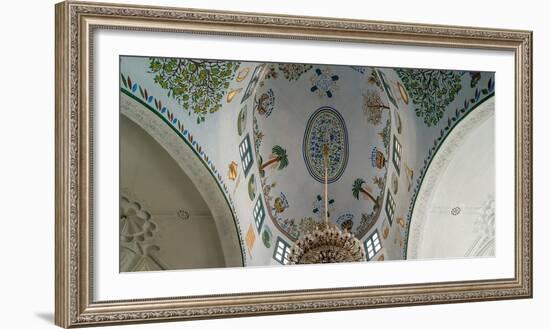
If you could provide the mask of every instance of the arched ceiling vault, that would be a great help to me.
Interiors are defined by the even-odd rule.
[[[200,194],[199,198],[204,201],[215,222],[218,238],[223,256],[224,262],[227,267],[243,266],[242,239],[231,209],[217,183],[210,172],[191,147],[182,147],[182,140],[175,131],[154,113],[141,103],[126,95],[121,95],[121,114],[132,121],[146,131],[174,160],[189,179],[192,185],[186,184],[182,185],[181,189]],[[153,191],[157,193],[162,193],[162,191]]]
[[[380,215],[384,198],[391,128],[390,102],[376,70],[371,68],[358,71],[346,66],[324,66],[275,64],[266,73],[256,89],[253,116],[253,135],[260,182],[269,217],[276,227],[290,240],[295,240],[310,230],[324,218],[323,194],[324,168],[322,152],[326,145],[329,150],[328,180],[329,184],[329,211],[331,220],[339,225],[343,225],[359,238],[364,237],[373,227]]]
[[[494,172],[494,97],[483,103],[473,112],[461,121],[446,138],[433,158],[422,183],[418,196],[415,202],[411,220],[407,250],[407,259],[483,256],[494,256],[494,227],[492,227],[495,177]]]

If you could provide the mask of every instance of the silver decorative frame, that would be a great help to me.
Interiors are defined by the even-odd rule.
[[[523,298],[531,298],[533,293],[532,248],[532,32],[525,31],[414,24],[229,12],[93,3],[67,1],[56,5],[56,229],[56,272],[55,323],[63,327],[212,318],[398,306]],[[515,89],[515,150],[516,154],[515,273],[514,278],[476,281],[382,286],[239,294],[161,299],[93,302],[91,284],[91,229],[93,221],[91,184],[93,176],[93,167],[91,150],[92,114],[90,72],[90,59],[91,35],[96,28],[200,33],[245,36],[378,43],[401,45],[418,45],[462,48],[510,50],[514,52],[516,78]]]

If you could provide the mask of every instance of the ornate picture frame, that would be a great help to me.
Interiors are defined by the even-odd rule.
[[[55,323],[62,327],[184,320],[354,309],[526,298],[531,298],[533,293],[532,226],[532,32],[526,31],[339,19],[212,11],[189,9],[107,4],[66,1],[56,5],[56,104],[56,155],[56,217],[55,238],[56,250]],[[280,40],[309,40],[404,46],[439,47],[447,49],[499,50],[513,52],[515,61],[515,156],[514,277],[461,281],[397,284],[377,286],[351,286],[336,288],[220,294],[200,296],[180,296],[136,299],[94,300],[93,260],[94,194],[94,165],[93,142],[95,137],[93,66],[94,33],[99,30],[119,30],[269,38]]]

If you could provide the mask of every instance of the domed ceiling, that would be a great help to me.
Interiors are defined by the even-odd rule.
[[[322,151],[325,144],[329,150],[328,182],[329,186],[329,215],[334,222],[350,230],[360,239],[366,234],[380,216],[386,180],[391,128],[391,120],[388,97],[374,69],[369,68],[359,71],[349,67],[275,64],[257,89],[253,115],[253,134],[261,185],[266,203],[271,211],[267,212],[275,226],[289,239],[294,240],[313,228],[324,216],[323,186],[324,170]]]
[[[322,219],[324,212],[323,188],[324,170],[322,150],[328,148],[329,215],[334,224],[355,234],[366,245],[368,261],[406,259],[409,224],[418,191],[431,160],[447,136],[457,124],[480,104],[494,95],[494,73],[304,64],[213,61],[165,58],[121,57],[121,105],[135,103],[154,114],[154,120],[121,112],[136,120],[153,120],[158,125],[168,125],[181,141],[181,148],[192,148],[198,161],[210,171],[231,210],[238,232],[245,265],[285,264],[288,251],[293,242],[313,229]]]

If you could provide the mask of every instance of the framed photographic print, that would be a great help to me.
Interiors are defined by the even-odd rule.
[[[67,1],[56,5],[56,324],[63,327],[210,318],[522,298],[532,297],[532,32],[524,31],[353,20],[77,2]]]

